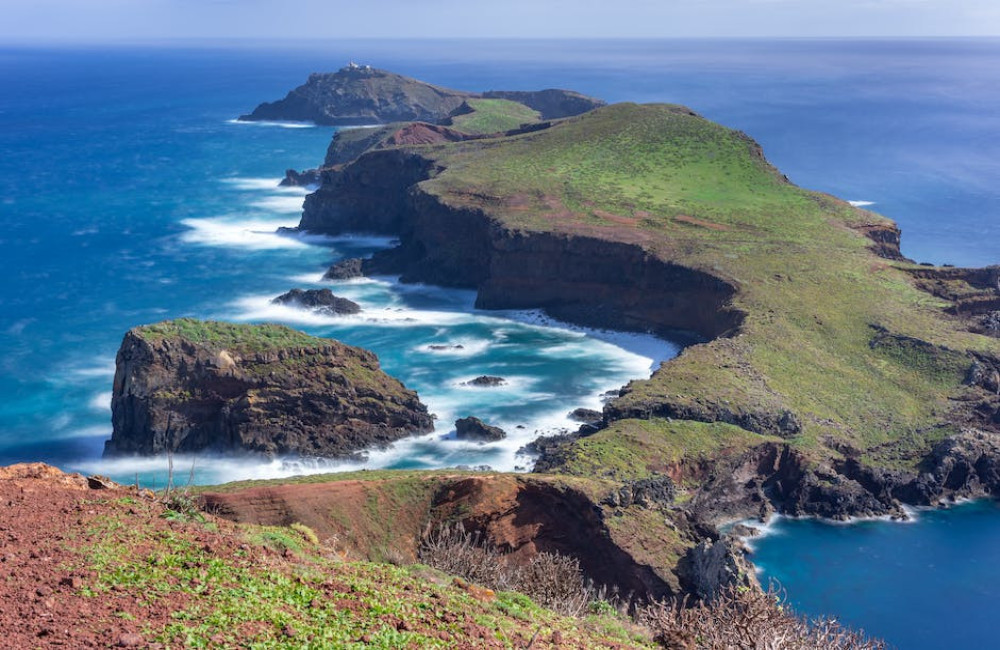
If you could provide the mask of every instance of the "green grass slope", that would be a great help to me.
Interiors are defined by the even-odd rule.
[[[732,305],[748,315],[738,335],[691,347],[648,380],[634,382],[614,408],[624,413],[669,407],[672,412],[792,413],[802,426],[791,442],[805,449],[816,449],[829,436],[865,451],[891,441],[921,450],[950,431],[949,400],[962,392],[969,350],[1000,351],[997,340],[965,331],[940,309],[945,303],[915,288],[904,264],[877,257],[862,229],[892,227],[887,219],[834,198],[794,186],[766,161],[758,145],[744,134],[710,122],[679,106],[619,104],[595,110],[540,132],[483,142],[466,142],[421,150],[445,169],[420,187],[451,206],[480,208],[510,230],[588,235],[639,245],[660,258],[717,276],[738,288]],[[618,424],[618,428],[657,430],[664,439],[715,436],[721,433],[700,423]],[[637,460],[629,473],[641,476],[645,464]],[[929,346],[914,345],[904,337],[927,341]]]

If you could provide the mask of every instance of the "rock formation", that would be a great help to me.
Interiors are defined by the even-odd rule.
[[[463,383],[463,385],[482,387],[493,387],[502,386],[507,383],[503,377],[487,375],[482,375]]]
[[[360,258],[349,258],[331,265],[324,275],[322,279],[331,280],[336,280],[349,279],[363,276],[364,272],[363,267],[363,260]]]
[[[315,338],[277,325],[237,325],[181,319],[129,330],[118,353],[112,404],[113,434],[105,449],[105,455],[211,451],[334,457],[352,456],[368,447],[385,445],[403,437],[432,430],[434,423],[415,393],[381,371],[373,353],[328,339]]]
[[[348,315],[360,313],[362,308],[356,303],[348,299],[336,296],[328,289],[312,289],[308,290],[298,289],[293,289],[273,299],[272,303],[277,304],[297,306],[309,309],[316,312],[331,315]]]
[[[501,428],[489,425],[477,418],[472,416],[460,419],[455,422],[456,432],[456,436],[458,440],[472,441],[477,442],[494,442],[506,438],[506,432]]]

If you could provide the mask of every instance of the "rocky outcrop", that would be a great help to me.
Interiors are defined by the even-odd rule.
[[[385,445],[403,437],[432,430],[434,423],[415,393],[381,371],[375,354],[328,339],[319,339],[276,325],[240,325],[182,320],[136,328],[127,333],[117,356],[112,406],[113,434],[105,449],[105,455],[211,451],[334,457],[352,456],[368,447]]]
[[[331,265],[322,278],[328,280],[340,280],[356,278],[364,276],[363,261],[361,258],[349,258]]]
[[[507,382],[503,377],[486,375],[483,375],[463,383],[463,385],[479,387],[495,387],[505,385]]]
[[[293,169],[288,169],[285,173],[285,177],[279,184],[279,186],[286,187],[307,187],[319,185],[321,178],[319,169],[313,169],[305,170],[300,172]]]
[[[760,588],[754,568],[747,559],[745,546],[737,538],[727,536],[717,540],[705,540],[691,548],[681,564],[681,572],[689,592],[706,601],[710,601],[726,590],[735,587]]]
[[[456,435],[457,440],[478,442],[482,443],[489,442],[495,442],[506,438],[506,432],[501,428],[489,425],[477,418],[471,416],[455,421]]]
[[[362,308],[356,303],[348,299],[336,296],[328,289],[293,289],[275,298],[270,302],[277,304],[295,306],[328,315],[350,315],[360,313]]]
[[[568,414],[569,418],[577,422],[586,423],[593,423],[600,422],[603,418],[603,413],[592,409],[582,408],[576,408]]]
[[[657,476],[634,481],[626,481],[619,490],[613,491],[601,504],[616,508],[637,505],[643,507],[661,506],[666,507],[672,504],[676,496],[676,487],[672,479],[668,476]]]

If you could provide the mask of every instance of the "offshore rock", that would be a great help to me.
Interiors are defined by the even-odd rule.
[[[494,442],[506,438],[506,433],[503,429],[494,426],[488,425],[476,417],[468,417],[457,420],[455,423],[457,440],[462,440],[480,442]]]
[[[361,258],[349,258],[340,261],[330,266],[326,273],[324,274],[323,279],[328,280],[339,280],[356,278],[364,276],[363,261]]]
[[[133,329],[126,334],[117,356],[112,405],[113,433],[105,448],[105,456],[129,454],[150,455],[168,452],[248,452],[329,457],[349,457],[368,447],[383,446],[411,434],[432,431],[434,422],[415,393],[382,371],[374,353],[327,339],[319,339],[278,325],[239,325],[182,319]]]
[[[270,301],[275,304],[298,306],[317,312],[330,315],[348,315],[360,313],[362,308],[356,303],[348,299],[336,296],[328,289],[313,289],[307,290],[293,289]]]
[[[503,377],[495,376],[483,375],[463,383],[463,385],[482,387],[493,387],[505,385],[507,382]]]

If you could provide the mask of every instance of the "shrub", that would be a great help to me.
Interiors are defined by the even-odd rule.
[[[449,574],[459,576],[471,582],[499,591],[515,591],[526,595],[539,604],[564,615],[579,616],[587,613],[592,602],[604,601],[606,595],[604,589],[597,589],[584,575],[577,559],[556,553],[539,553],[524,564],[511,563],[506,554],[480,535],[467,532],[459,525],[446,525],[425,535],[418,554],[423,563]]]
[[[772,587],[765,591],[749,588],[731,587],[710,603],[700,602],[692,606],[686,601],[669,601],[655,603],[638,609],[636,619],[650,629],[656,642],[671,650],[713,650],[722,648],[736,650],[881,650],[886,647],[883,642],[867,638],[864,634],[842,627],[835,621],[823,619],[813,621],[793,615],[786,607],[782,595]]]

